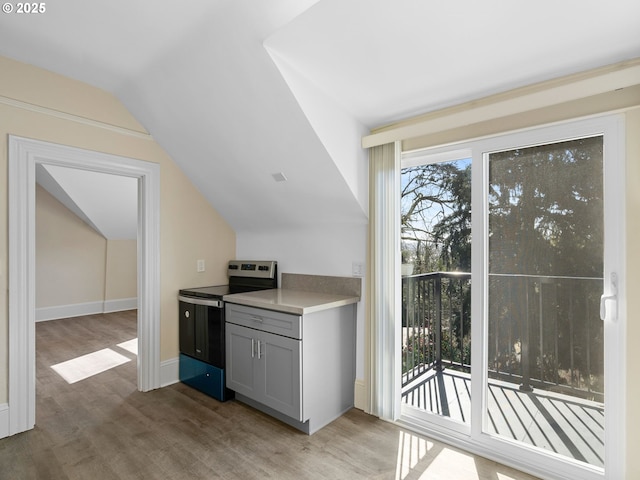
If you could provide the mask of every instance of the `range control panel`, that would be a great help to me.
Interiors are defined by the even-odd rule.
[[[228,269],[228,277],[236,276],[262,278],[273,278],[276,270],[276,266],[277,262],[273,261],[247,261],[233,260],[229,262]]]

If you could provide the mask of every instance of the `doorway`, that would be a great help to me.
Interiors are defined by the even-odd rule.
[[[138,184],[138,390],[147,391],[160,387],[159,323],[160,317],[159,290],[159,165],[129,158],[13,136],[9,136],[9,351],[9,436],[30,429],[35,425],[35,178],[36,165],[41,164],[74,168],[135,178]]]

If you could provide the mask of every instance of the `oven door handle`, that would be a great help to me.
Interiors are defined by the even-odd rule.
[[[206,299],[190,297],[179,295],[178,299],[183,302],[198,305],[209,306],[218,308],[222,308],[224,304],[221,300]]]

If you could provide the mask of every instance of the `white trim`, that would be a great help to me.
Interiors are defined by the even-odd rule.
[[[138,300],[136,296],[135,298],[130,298],[91,302],[36,308],[35,313],[35,321],[38,322],[88,315],[117,312],[136,309]]]
[[[551,80],[513,90],[431,113],[390,126],[381,128],[362,138],[362,147],[367,148],[444,131],[462,126],[504,117],[559,104],[557,99],[562,99],[562,103],[581,99],[616,90],[637,85],[640,74],[640,59],[634,59],[593,70]]]
[[[367,399],[366,384],[363,379],[356,379],[354,385],[354,407],[361,410],[365,411],[367,404]]]
[[[86,315],[90,315],[103,313],[104,309],[104,301],[98,301],[96,302],[91,302],[67,305],[36,308],[35,313],[35,321],[37,322],[53,320],[64,318],[68,318]]]
[[[0,404],[0,439],[9,436],[9,407],[7,403],[3,403],[5,404]]]
[[[132,298],[127,298],[107,300],[104,301],[103,313],[109,313],[123,311],[132,310],[137,308],[138,300],[137,296]]]
[[[179,356],[174,358],[162,361],[160,365],[161,377],[161,387],[165,387],[179,382]]]
[[[532,475],[538,478],[553,480],[602,480],[602,472],[594,467],[578,465],[574,468],[557,468],[557,464],[548,464],[558,458],[553,452],[541,451],[534,453],[527,452],[523,453],[523,448],[512,445],[512,442],[491,440],[487,445],[470,439],[469,436],[441,426],[425,421],[424,416],[418,417],[404,414],[398,422],[392,422],[401,427],[452,446],[483,457]],[[617,480],[616,476],[611,478]]]
[[[114,125],[61,111],[0,95],[0,104],[4,104],[13,107],[53,117],[107,130],[117,133],[147,140],[153,140],[152,136],[148,133],[144,131],[140,131]]]
[[[617,114],[606,127],[604,139],[605,176],[604,180],[605,198],[605,216],[604,220],[605,242],[605,294],[612,294],[611,285],[608,280],[614,271],[618,277],[616,308],[607,311],[605,323],[605,362],[606,367],[605,384],[606,411],[605,418],[605,441],[606,477],[611,479],[626,478],[626,440],[627,436],[626,407],[627,350],[626,271],[626,184],[625,180],[626,164],[626,136],[625,117]]]
[[[160,387],[160,306],[159,197],[160,169],[159,164],[9,135],[8,168],[9,210],[9,433],[13,434],[33,428],[35,421],[35,168],[38,163],[69,167],[137,178],[139,183],[138,220],[138,290],[140,299],[138,317],[138,387],[142,392]]]
[[[410,152],[402,153],[401,158],[401,164],[402,168],[412,167],[417,166],[444,162],[461,160],[471,158],[472,152],[470,148],[456,149],[452,150],[448,148],[442,148],[437,151],[431,149],[427,155],[424,150],[415,150]]]
[[[35,195],[30,196],[29,184],[35,191],[35,168],[28,168],[32,162],[31,155],[26,146],[10,137],[9,142],[8,175],[9,210],[9,370],[9,436],[33,428],[35,421],[35,324],[32,320],[35,316],[35,243],[34,239],[35,223]]]

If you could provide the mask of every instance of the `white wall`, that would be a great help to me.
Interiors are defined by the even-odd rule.
[[[137,240],[119,240],[111,239],[107,241],[105,276],[105,291],[104,296],[106,301],[131,298],[137,298]]]
[[[135,308],[137,304],[137,240],[107,240],[83,221],[42,187],[37,184],[36,194],[36,320],[46,320]]]
[[[105,288],[105,257],[107,240],[85,223],[39,185],[36,190],[36,309],[80,304],[103,303]]]
[[[338,276],[352,276],[352,262],[366,264],[367,224],[332,224],[302,227],[298,229],[292,229],[263,232],[236,232],[237,241],[236,250],[238,259],[259,260],[277,260],[279,272],[304,274]],[[364,374],[365,278],[362,277],[362,299],[357,306],[356,379],[364,379]]]
[[[366,127],[309,80],[300,75],[294,68],[275,51],[269,47],[268,39],[264,44],[276,64],[305,115],[358,201],[362,210],[366,215],[368,211],[368,150],[362,148],[360,141],[362,137],[369,133],[369,129]]]

